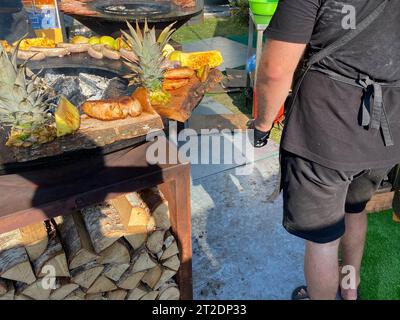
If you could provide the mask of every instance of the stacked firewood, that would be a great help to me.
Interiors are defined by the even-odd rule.
[[[22,299],[51,300],[140,300],[176,300],[180,298],[180,292],[175,280],[175,276],[180,266],[179,252],[176,240],[170,230],[171,226],[167,201],[156,187],[139,193],[131,193],[102,204],[87,208],[72,214],[22,228],[0,235],[0,300]]]

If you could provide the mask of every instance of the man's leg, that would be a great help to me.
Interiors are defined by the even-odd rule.
[[[357,293],[357,288],[360,282],[360,272],[364,249],[368,223],[367,214],[364,212],[360,214],[346,214],[345,220],[346,226],[346,231],[341,242],[343,262],[343,266],[353,266],[356,272],[356,288],[345,289],[341,289],[343,299],[348,300],[355,300],[358,298]],[[342,276],[346,275],[341,273]]]
[[[315,300],[335,300],[339,284],[338,265],[338,251],[340,240],[337,240],[329,243],[321,244],[307,241],[306,246],[305,261],[304,265],[305,273],[307,284],[307,289],[310,299]]]

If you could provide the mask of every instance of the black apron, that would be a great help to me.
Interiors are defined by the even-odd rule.
[[[286,112],[285,122],[289,119],[304,78],[310,70],[317,71],[326,74],[329,78],[357,87],[362,88],[364,92],[361,114],[361,121],[360,125],[370,130],[381,130],[384,142],[387,147],[395,145],[394,144],[383,100],[383,88],[387,87],[392,88],[400,88],[400,81],[390,82],[380,82],[373,80],[368,74],[359,74],[357,79],[350,78],[342,75],[337,72],[321,68],[317,64],[323,59],[327,57],[348,43],[365,30],[383,13],[390,0],[384,0],[377,8],[360,23],[357,26],[357,28],[350,31],[330,45],[313,55],[304,60],[295,80],[294,85],[293,94],[289,97],[285,103],[285,114]]]

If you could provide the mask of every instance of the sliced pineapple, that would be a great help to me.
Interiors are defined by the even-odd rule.
[[[212,51],[200,52],[185,53],[180,51],[175,51],[171,53],[168,57],[170,61],[178,61],[184,67],[189,67],[195,70],[198,70],[202,68],[207,65],[212,69],[217,67],[221,65],[224,61],[221,52],[217,50]]]
[[[55,119],[57,131],[57,137],[61,137],[75,132],[79,129],[80,125],[80,119],[81,121],[79,110],[67,99],[63,96],[61,96],[59,104],[55,113]]]

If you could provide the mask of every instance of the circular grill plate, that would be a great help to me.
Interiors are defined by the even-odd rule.
[[[170,13],[171,9],[170,5],[166,4],[162,4],[141,2],[134,3],[122,3],[106,5],[100,5],[98,8],[99,11],[105,14],[109,14],[121,16],[148,16],[155,15],[166,14]]]

